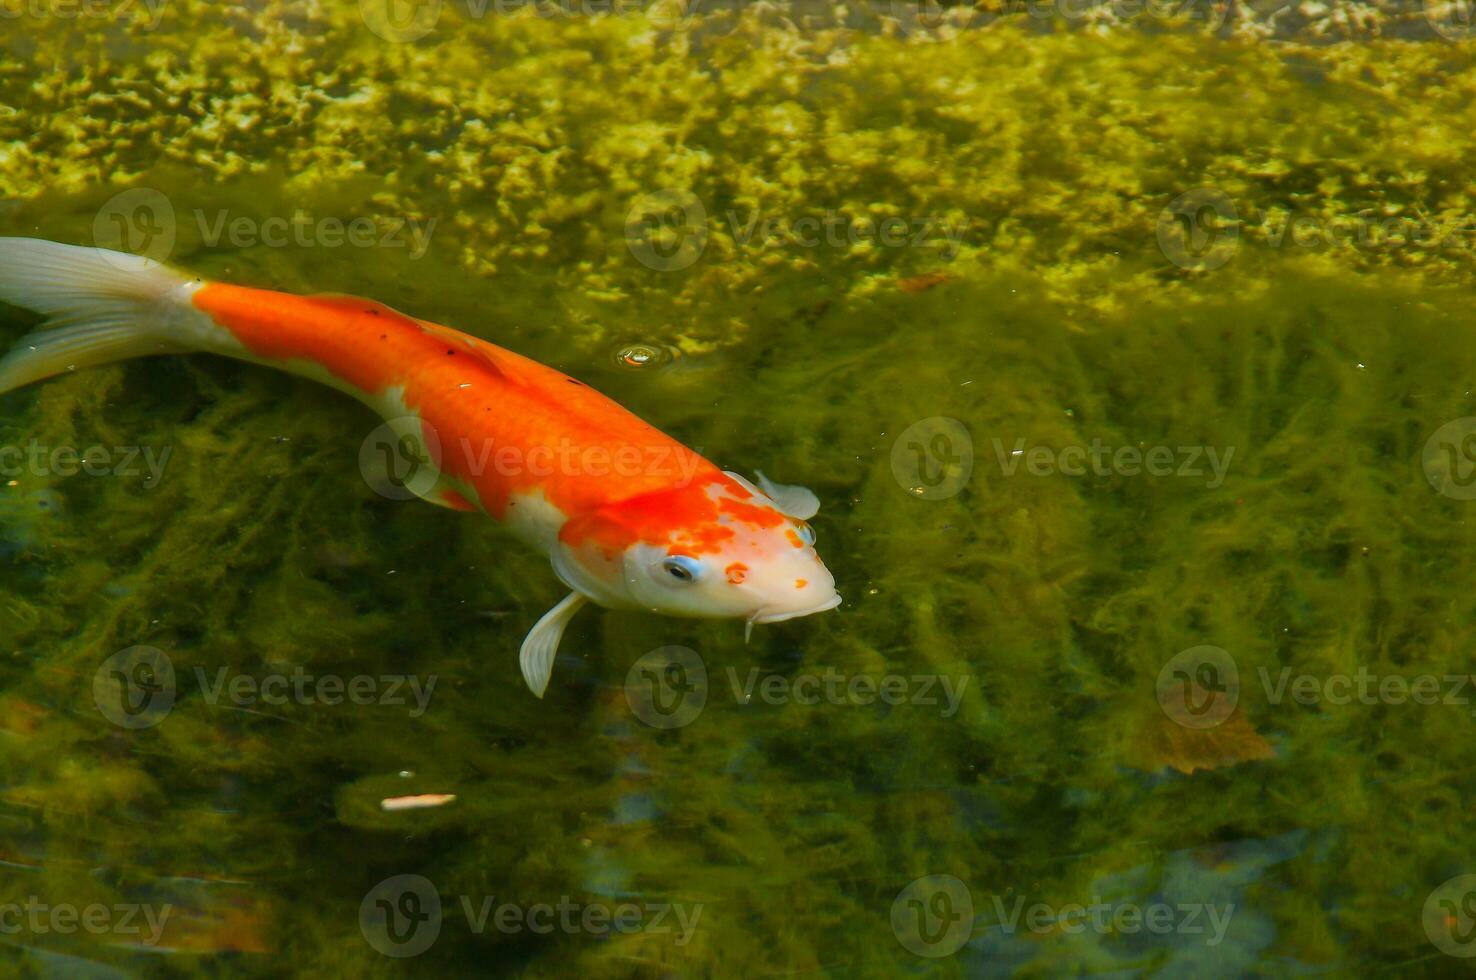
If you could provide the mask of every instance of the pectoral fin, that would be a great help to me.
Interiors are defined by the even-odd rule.
[[[777,484],[772,482],[760,471],[755,471],[759,485],[757,486],[738,473],[730,471],[724,471],[726,475],[754,494],[767,497],[779,511],[799,520],[807,520],[815,515],[819,509],[819,498],[810,490],[802,486]]]
[[[531,629],[523,642],[520,652],[520,665],[526,682],[531,690],[537,697],[542,698],[549,681],[554,661],[563,632],[572,618],[587,601],[586,597],[577,592],[572,592],[548,611]]]
[[[799,520],[807,520],[813,517],[820,508],[819,498],[810,490],[802,486],[777,484],[768,479],[761,471],[755,471],[759,485],[765,494],[773,500],[780,511]]]

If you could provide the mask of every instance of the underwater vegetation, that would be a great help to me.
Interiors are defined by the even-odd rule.
[[[1432,435],[1476,413],[1476,278],[1471,134],[1476,131],[1476,42],[1407,30],[1418,17],[1332,4],[1305,35],[1280,36],[1261,20],[1061,24],[1006,12],[959,29],[898,30],[865,8],[581,16],[446,5],[428,34],[398,43],[369,28],[359,3],[175,1],[114,18],[65,18],[43,4],[0,28],[0,233],[130,247],[213,278],[296,291],[360,294],[505,345],[584,380],[726,467],[812,487],[823,503],[814,524],[846,605],[826,615],[758,629],[603,611],[576,620],[544,701],[523,689],[515,654],[529,623],[561,595],[544,562],[485,519],[377,495],[360,474],[359,449],[378,420],[352,401],[306,382],[212,357],[158,358],[71,375],[0,398],[0,447],[104,448],[98,471],[0,458],[0,902],[173,907],[156,934],[3,933],[0,957],[20,975],[152,976],[471,972],[532,976],[931,975],[1450,975],[1465,965],[1432,944],[1421,914],[1438,885],[1475,870],[1470,704],[1297,700],[1280,676],[1469,676],[1476,609],[1476,504],[1458,493],[1467,460],[1428,455]],[[974,917],[950,955],[916,955],[895,928],[894,903],[914,879],[944,874],[967,885]],[[401,874],[427,878],[442,907],[439,937],[415,957],[388,958],[363,927],[378,884]],[[1017,900],[1057,911],[1074,904],[1233,908],[1219,937],[1010,919]],[[707,674],[701,713],[659,728],[632,706],[629,677],[650,650],[695,650]],[[174,679],[167,714],[134,728],[109,718],[98,666],[139,645],[166,653]],[[496,929],[480,909],[560,903],[675,907],[666,930]],[[1196,729],[1194,695],[1165,702],[1159,679],[1182,650],[1224,651],[1240,675],[1234,712]],[[910,426],[956,419],[972,447],[972,472],[941,499],[905,476]],[[264,677],[415,678],[427,700],[261,699]],[[1173,472],[1033,466],[1031,450],[1170,450]],[[938,678],[929,697],[800,699],[807,679]],[[7,310],[0,339],[13,344],[31,320]],[[332,230],[362,220],[360,245]]]

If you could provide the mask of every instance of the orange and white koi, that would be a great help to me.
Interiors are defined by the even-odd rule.
[[[140,256],[24,238],[0,238],[0,299],[48,318],[0,362],[0,393],[71,370],[147,355],[204,351],[265,365],[322,382],[355,397],[395,425],[418,428],[422,442],[510,449],[530,465],[487,467],[482,452],[441,452],[430,480],[411,481],[413,491],[433,503],[459,510],[482,511],[549,556],[554,572],[572,591],[532,626],[520,649],[520,667],[531,691],[543,696],[563,631],[585,603],[679,616],[745,618],[750,628],[832,609],[841,602],[806,521],[820,506],[809,489],[774,484],[758,473],[758,485],[718,467],[589,387],[551,368],[457,330],[409,317],[368,299],[302,296],[195,279]],[[642,465],[610,466],[622,458]]]

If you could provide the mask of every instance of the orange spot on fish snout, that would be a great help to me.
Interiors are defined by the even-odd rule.
[[[748,573],[748,567],[743,562],[734,562],[725,569],[727,580],[730,584],[740,584],[746,580]]]
[[[795,548],[803,548],[805,543],[801,536],[792,528],[788,528],[785,532],[786,537]]]
[[[796,579],[795,584],[795,589],[803,589],[809,582],[805,579]]]

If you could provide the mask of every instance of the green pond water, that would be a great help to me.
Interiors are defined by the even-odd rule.
[[[309,381],[207,356],[156,358],[71,374],[0,399],[0,973],[27,977],[352,976],[1458,976],[1476,952],[1475,839],[1470,831],[1476,604],[1476,155],[1476,41],[1414,8],[1300,7],[1295,32],[1269,10],[1054,19],[1003,7],[918,22],[902,5],[701,11],[280,2],[9,6],[0,6],[0,233],[134,250],[215,279],[300,292],[359,294],[513,348],[593,385],[725,467],[814,489],[818,545],[846,602],[836,611],[761,628],[588,609],[571,626],[543,701],[525,690],[515,656],[525,631],[564,592],[545,562],[487,519],[378,494],[368,410]],[[5,308],[0,339],[12,345],[36,318]]]

